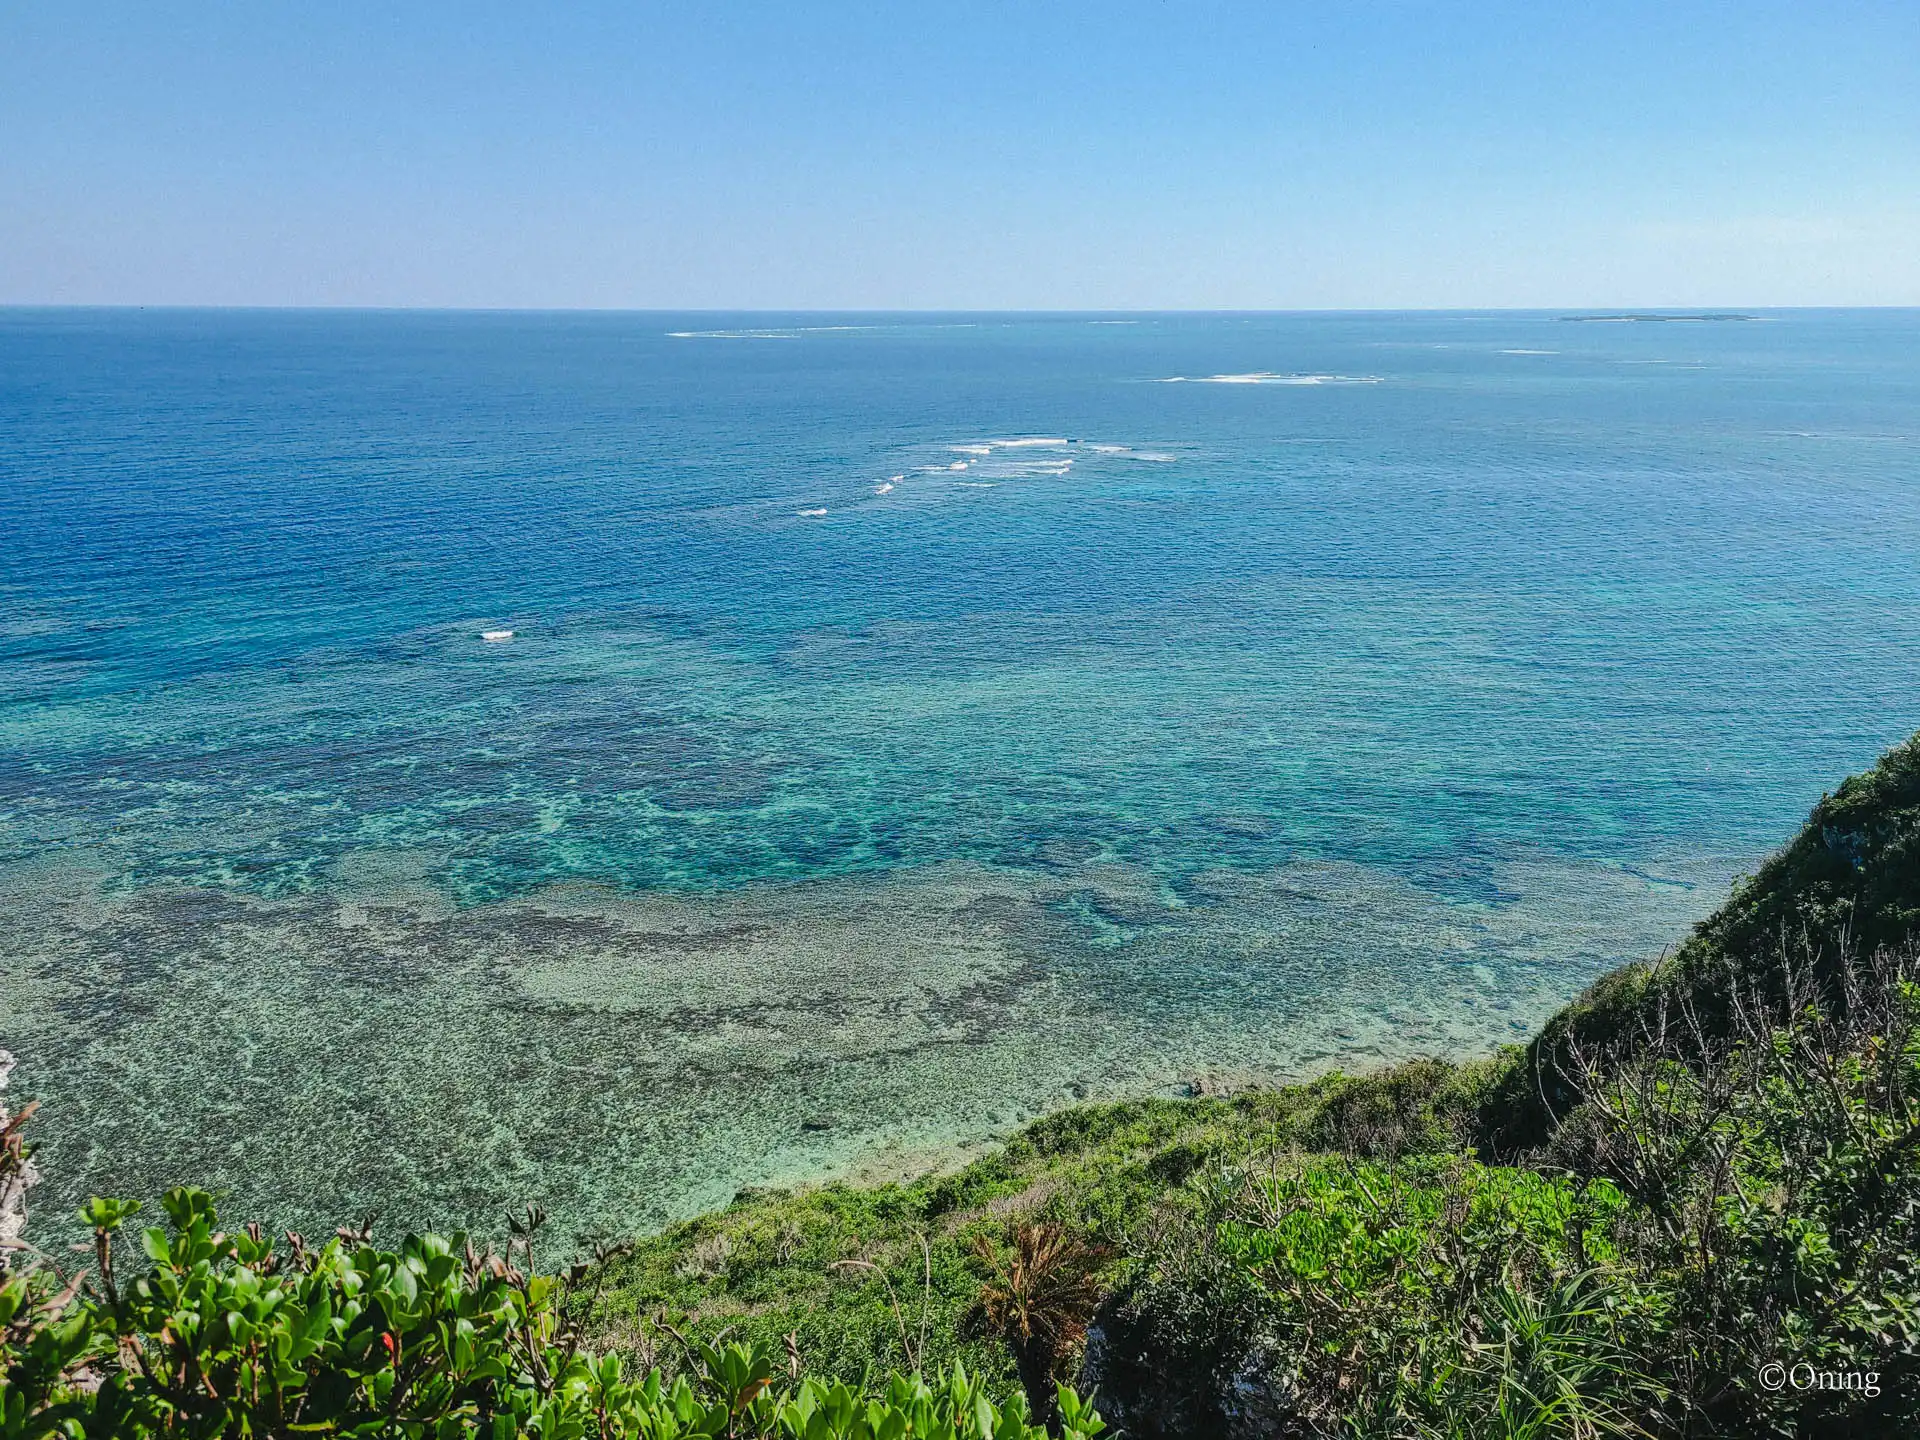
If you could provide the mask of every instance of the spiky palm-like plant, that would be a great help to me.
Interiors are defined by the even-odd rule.
[[[1103,1293],[1098,1274],[1110,1252],[1055,1224],[1024,1222],[1012,1227],[1009,1256],[984,1235],[975,1241],[975,1250],[991,1272],[980,1293],[980,1306],[989,1324],[1006,1338],[1034,1417],[1056,1433],[1059,1425],[1055,1388],[1061,1361],[1082,1337]]]

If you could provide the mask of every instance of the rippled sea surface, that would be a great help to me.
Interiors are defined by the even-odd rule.
[[[1517,1038],[1604,968],[1672,943],[1835,782],[1920,725],[1920,313],[1789,312],[1740,321],[1581,323],[1553,315],[853,317],[0,311],[0,1042],[23,1058],[14,1093],[41,1096],[48,1214],[92,1190],[144,1194],[190,1179],[230,1192],[234,1212],[308,1226],[378,1209],[388,1224],[491,1225],[510,1203],[544,1201],[575,1229],[632,1230],[727,1199],[740,1186],[911,1164],[1073,1099],[1477,1050]]]

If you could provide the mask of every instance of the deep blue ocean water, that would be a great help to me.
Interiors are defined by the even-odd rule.
[[[1920,312],[1768,312],[1748,321],[1578,322],[1554,314],[949,317],[41,311],[0,311],[0,1030],[38,1096],[55,1198],[210,1178],[251,1213],[304,1222],[376,1206],[396,1223],[487,1224],[509,1202],[541,1198],[578,1226],[634,1227],[728,1197],[738,1185],[916,1161],[1070,1098],[1176,1087],[1200,1075],[1275,1076],[1514,1039],[1604,968],[1674,941],[1835,782],[1920,726]]]

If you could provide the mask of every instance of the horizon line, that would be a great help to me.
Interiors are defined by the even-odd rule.
[[[1749,314],[1920,310],[1920,303],[1704,305],[1638,304],[1441,306],[1163,307],[928,307],[679,305],[672,306],[345,304],[272,303],[0,301],[0,311],[162,311],[195,312],[416,314],[727,315],[852,315],[901,317],[964,315],[1019,316],[1230,316],[1441,315],[1566,315],[1630,318],[1637,315],[1739,319]]]

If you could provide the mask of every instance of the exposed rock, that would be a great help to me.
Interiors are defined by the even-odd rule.
[[[27,1220],[26,1192],[40,1177],[34,1164],[21,1153],[19,1138],[12,1130],[4,1093],[0,1093],[0,1135],[4,1137],[4,1148],[0,1148],[0,1269],[10,1263],[15,1253],[14,1247],[23,1236]],[[16,1060],[10,1052],[0,1048],[0,1092],[5,1091]]]
[[[1122,1297],[1106,1306],[1088,1330],[1084,1360],[1077,1384],[1083,1393],[1092,1393],[1104,1419],[1132,1440],[1309,1440],[1317,1432],[1294,1408],[1292,1387],[1282,1370],[1283,1358],[1274,1345],[1255,1339],[1240,1349],[1184,1344],[1160,1333],[1161,1326]],[[1233,1355],[1231,1371],[1213,1363],[1216,1356]]]

